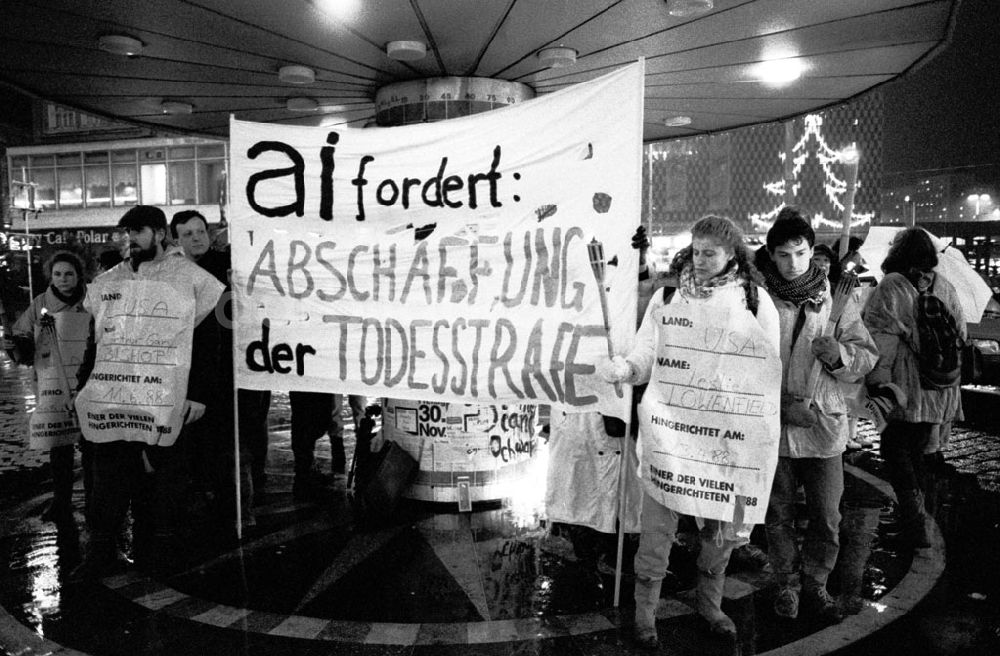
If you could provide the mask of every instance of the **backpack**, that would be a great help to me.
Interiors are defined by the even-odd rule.
[[[960,381],[962,368],[961,353],[964,343],[956,320],[943,301],[933,293],[933,284],[918,293],[916,304],[916,318],[918,337],[916,353],[919,366],[921,388],[933,390],[943,389],[957,385]]]

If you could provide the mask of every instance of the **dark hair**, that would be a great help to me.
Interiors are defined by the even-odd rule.
[[[938,263],[938,257],[936,249],[929,235],[921,228],[913,227],[904,230],[896,235],[882,264],[883,273],[900,273],[905,275],[915,272],[924,272],[931,271]]]
[[[149,227],[154,231],[159,230],[166,232],[168,227],[165,213],[159,208],[154,206],[144,205],[138,205],[133,207],[124,214],[118,223],[118,227],[127,230],[133,230],[140,231],[144,228]]]
[[[108,270],[123,261],[123,257],[119,251],[115,249],[109,249],[101,252],[98,256],[98,262],[103,269]]]
[[[858,236],[850,235],[848,242],[848,254],[859,250],[864,243],[864,239]],[[839,259],[840,245],[842,240],[839,237],[834,243],[832,247],[833,251],[837,254]]]
[[[177,239],[177,226],[183,224],[184,224],[193,219],[200,219],[204,225],[207,232],[208,228],[208,221],[201,213],[195,210],[184,210],[174,214],[169,224],[171,235],[174,239]]]
[[[69,251],[56,251],[44,264],[43,269],[47,280],[51,281],[52,271],[55,264],[62,262],[70,264],[75,270],[78,280],[78,285],[82,285],[84,280],[84,265],[80,257],[74,253]]]
[[[740,228],[729,219],[713,215],[708,215],[698,220],[691,228],[692,238],[713,238],[725,247],[733,251],[735,260],[746,291],[747,306],[755,315],[758,307],[757,284],[763,285],[763,278],[753,262],[751,253],[746,244],[744,234]],[[680,274],[686,263],[691,261],[693,256],[692,244],[681,249],[674,257],[669,268],[671,274]]]
[[[842,265],[831,247],[824,244],[816,244],[813,249],[813,255],[823,255],[829,260],[830,266],[828,274],[828,278],[832,285],[839,281],[843,271]]]
[[[768,231],[766,238],[767,249],[771,254],[779,246],[789,242],[795,243],[805,239],[811,248],[815,243],[815,232],[811,226],[802,216],[799,210],[786,205],[779,213],[774,223]]]

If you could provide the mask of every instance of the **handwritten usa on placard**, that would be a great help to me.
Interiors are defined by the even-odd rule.
[[[752,315],[746,311],[730,312],[706,308],[698,304],[674,303],[654,311],[651,317],[658,325],[658,344],[651,379],[639,410],[643,441],[641,474],[646,490],[665,505],[686,514],[728,521],[738,517],[749,523],[762,523],[776,460],[780,433],[779,416],[781,369],[780,358]]]

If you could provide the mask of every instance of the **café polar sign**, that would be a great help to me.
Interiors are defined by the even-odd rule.
[[[53,230],[33,231],[28,233],[9,231],[0,232],[0,241],[10,250],[19,251],[44,248],[85,244],[93,244],[97,245],[118,243],[120,236],[120,231],[114,227],[98,227],[94,228],[58,229]]]

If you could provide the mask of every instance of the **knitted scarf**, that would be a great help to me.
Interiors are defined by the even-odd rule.
[[[81,284],[76,286],[69,296],[63,295],[54,285],[50,285],[50,290],[58,300],[70,306],[74,305],[83,298],[85,291],[85,286]]]
[[[770,294],[795,305],[800,306],[808,301],[818,305],[822,303],[824,294],[828,284],[826,274],[812,263],[806,273],[791,281],[785,280],[772,261],[766,261],[760,269],[764,277],[767,289]]]
[[[679,284],[681,293],[686,297],[702,299],[710,297],[715,288],[722,287],[741,279],[738,264],[734,258],[729,264],[725,270],[704,283],[699,283],[695,278],[693,265],[691,261],[685,262],[679,276]]]

